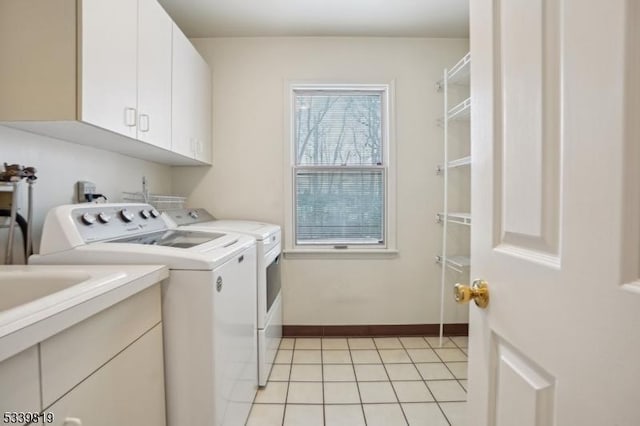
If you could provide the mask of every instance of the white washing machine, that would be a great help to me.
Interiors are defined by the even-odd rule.
[[[204,232],[170,229],[157,211],[147,204],[115,204],[83,205],[58,206],[49,212],[45,221],[40,254],[29,258],[32,264],[163,264],[170,268],[170,276],[163,284],[163,326],[167,407],[167,425],[172,426],[196,425],[211,426],[234,426],[245,424],[257,388],[256,297],[256,239],[246,235],[220,232]]]
[[[277,225],[258,222],[238,220],[217,220],[208,212],[204,209],[176,209],[164,211],[164,215],[170,227],[177,226],[182,229],[216,232],[220,231],[239,233],[252,236],[257,240],[257,314],[258,336],[258,374],[259,386],[265,386],[267,382],[282,336],[282,305],[280,267],[281,251],[281,228]]]

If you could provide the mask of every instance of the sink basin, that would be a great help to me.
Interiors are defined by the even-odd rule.
[[[163,280],[168,277],[168,268],[161,265],[123,265],[117,266],[95,265],[70,266],[54,265],[48,266],[42,265],[8,266],[0,265],[0,362],[5,359],[133,295]]]
[[[78,284],[91,278],[90,274],[84,271],[35,271],[19,270],[7,272],[0,274],[0,312],[13,308],[57,292],[71,286]]]

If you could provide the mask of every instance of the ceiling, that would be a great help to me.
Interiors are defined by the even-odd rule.
[[[188,37],[285,36],[382,36],[405,37],[468,37],[468,0],[158,0]]]

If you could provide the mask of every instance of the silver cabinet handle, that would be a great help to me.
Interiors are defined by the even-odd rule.
[[[82,426],[82,420],[78,418],[69,417],[64,420],[63,426]]]
[[[194,138],[190,138],[190,150],[191,154],[193,157],[197,156],[197,140]]]
[[[148,114],[140,114],[139,119],[139,130],[142,132],[147,132],[149,131],[150,123],[150,119]]]
[[[125,124],[130,127],[132,127],[136,126],[136,109],[134,108],[126,107],[125,110]]]

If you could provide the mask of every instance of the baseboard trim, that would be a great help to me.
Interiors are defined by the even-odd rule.
[[[395,324],[393,325],[288,325],[283,325],[283,337],[336,337],[359,336],[439,336],[439,324]],[[454,323],[452,324],[444,324],[443,331],[446,336],[468,336],[468,323]]]

